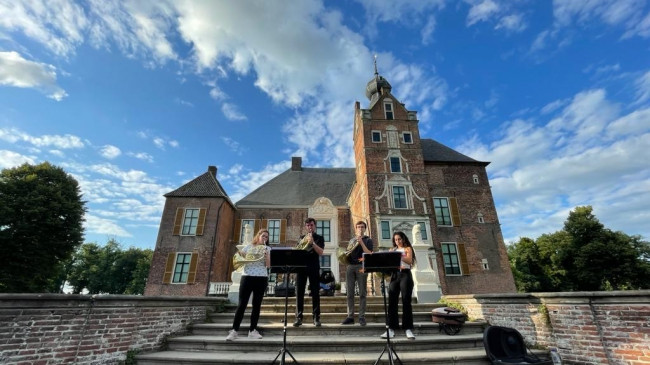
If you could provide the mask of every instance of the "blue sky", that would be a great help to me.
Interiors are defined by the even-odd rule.
[[[650,238],[650,7],[645,0],[540,1],[536,0],[250,1],[56,0],[0,1],[0,168],[47,161],[64,168],[79,181],[87,204],[86,241],[102,243],[113,237],[125,246],[154,247],[165,194],[216,165],[220,181],[234,202],[290,166],[290,156],[302,156],[304,167],[353,167],[352,128],[355,100],[368,107],[364,86],[373,76],[373,55],[377,55],[378,70],[393,85],[393,94],[411,110],[419,111],[421,137],[434,139],[476,159],[486,161],[505,241],[559,231],[570,210],[579,205],[593,205],[596,216],[609,228]]]

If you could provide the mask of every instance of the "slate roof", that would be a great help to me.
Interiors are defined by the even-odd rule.
[[[329,198],[335,206],[347,206],[347,198],[356,177],[354,168],[304,168],[300,171],[294,171],[290,169],[282,173],[235,203],[239,207],[244,207],[248,205],[268,205],[303,206],[313,204],[316,199],[323,196]]]
[[[485,165],[489,165],[489,162],[482,162],[469,157],[446,146],[432,139],[421,139],[423,158],[425,162],[438,162],[475,163]]]
[[[228,196],[223,188],[215,177],[209,170],[180,187],[164,195],[166,197],[224,197],[232,204]]]

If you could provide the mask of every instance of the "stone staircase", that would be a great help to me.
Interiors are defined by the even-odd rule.
[[[136,357],[138,365],[201,364],[270,364],[282,350],[283,338],[284,298],[268,297],[264,299],[258,328],[265,338],[258,340],[247,339],[250,306],[247,310],[240,329],[240,338],[231,342],[224,340],[231,327],[236,304],[227,305],[224,312],[210,314],[206,322],[192,325],[188,335],[168,338],[164,350],[152,353],[140,354]],[[344,296],[321,297],[321,327],[316,327],[312,324],[311,307],[311,298],[305,297],[305,315],[303,325],[297,328],[292,326],[295,308],[295,297],[289,297],[288,303],[287,352],[285,359],[286,364],[293,364],[290,354],[301,364],[334,364],[361,365],[374,364],[386,346],[386,340],[379,337],[385,330],[383,297],[368,297],[366,317],[367,326],[361,328],[356,320],[354,325],[340,325],[341,321],[346,317],[346,300]],[[398,330],[391,342],[395,351],[404,365],[413,364],[490,364],[486,356],[482,341],[482,335],[486,322],[466,322],[459,334],[450,336],[439,330],[439,325],[431,321],[431,310],[442,305],[413,303],[416,340],[407,339],[402,330]],[[388,354],[384,352],[378,364],[389,364]],[[280,357],[273,363],[280,364]]]

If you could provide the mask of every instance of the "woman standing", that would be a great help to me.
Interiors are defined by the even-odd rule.
[[[398,304],[398,300],[401,293],[402,299],[402,326],[408,339],[415,339],[413,332],[414,326],[413,322],[412,303],[411,303],[414,284],[411,272],[411,268],[416,262],[413,248],[407,236],[402,232],[395,232],[392,239],[393,245],[392,251],[399,252],[402,254],[400,270],[392,273],[388,291],[389,298],[388,313],[389,330],[380,336],[385,339],[387,336],[394,337],[394,330],[399,329]]]
[[[233,326],[226,338],[227,341],[234,341],[238,336],[238,331],[247,305],[252,292],[253,297],[248,338],[255,339],[261,339],[262,337],[256,329],[260,314],[262,300],[268,284],[268,275],[267,268],[270,264],[270,248],[266,244],[269,238],[269,232],[265,229],[261,229],[257,233],[250,244],[241,249],[239,253],[243,258],[249,253],[263,254],[263,258],[259,260],[245,264],[240,284],[238,305],[233,322]]]

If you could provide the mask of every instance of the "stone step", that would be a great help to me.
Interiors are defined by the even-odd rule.
[[[334,302],[325,303],[321,303],[321,312],[326,313],[347,313],[347,306],[346,302],[335,303]],[[284,313],[285,306],[284,302],[280,303],[268,303],[263,301],[261,308],[261,312],[269,312]],[[445,305],[425,304],[412,304],[413,311],[429,311]],[[366,308],[366,312],[384,312],[384,307],[383,303],[367,303]],[[287,303],[287,309],[289,313],[294,313],[296,306],[295,300]],[[232,312],[236,310],[237,305],[229,305],[224,308],[225,311]],[[305,309],[311,310],[311,302],[305,304]],[[359,308],[358,302],[355,302],[355,313],[357,313]],[[401,312],[402,306],[400,302],[398,306]],[[250,308],[250,304],[249,306],[246,308]]]
[[[181,364],[185,365],[202,364],[220,365],[233,364],[246,364],[251,365],[270,364],[281,364],[281,346],[273,352],[245,352],[239,351],[217,352],[167,351],[137,355],[138,365],[160,365]],[[327,351],[315,352],[302,352],[291,349],[288,345],[288,352],[284,353],[285,363],[294,364],[293,358],[300,364],[307,365],[342,364],[348,365],[389,364],[388,351],[382,353],[385,347],[380,347],[372,350],[366,349],[352,353],[340,353]],[[483,348],[434,351],[400,352],[399,348],[395,345],[395,352],[404,365],[417,364],[448,365],[489,365],[490,363]]]
[[[368,323],[366,326],[362,327],[357,324],[353,325],[327,324],[317,327],[312,324],[305,324],[299,327],[287,326],[287,333],[296,336],[308,335],[331,336],[363,336],[368,337],[377,336],[385,331],[385,323]],[[232,327],[232,320],[227,323],[206,323],[194,324],[191,329],[192,335],[215,336],[221,336],[225,337],[227,333]],[[430,322],[414,322],[414,329],[416,334],[427,335],[431,335],[443,333],[440,329],[439,324]],[[466,322],[461,328],[460,334],[482,334],[484,329],[488,325],[484,322],[475,321],[477,322]],[[258,328],[263,335],[268,336],[281,336],[283,332],[284,326],[280,323],[270,324],[258,325]],[[240,334],[245,335],[249,327],[249,321],[242,321],[240,328]]]
[[[265,312],[263,310],[260,314],[259,324],[283,323],[284,318],[284,313]],[[347,316],[346,311],[338,313],[329,313],[323,312],[320,317],[321,323],[338,324],[342,322]],[[207,316],[212,323],[231,323],[234,316],[232,312],[226,312],[222,313],[212,313]],[[365,318],[368,323],[385,323],[385,312],[373,312],[371,313],[366,313]],[[415,322],[420,322],[431,321],[431,312],[417,312],[413,311],[413,317]],[[312,313],[304,313],[303,322],[306,325],[311,325],[313,321]],[[288,323],[293,324],[295,317],[294,312],[290,311],[287,315]],[[244,315],[244,320],[249,320],[250,316],[250,309],[247,309]],[[307,311],[311,308],[305,308]],[[354,320],[358,322],[358,318]],[[400,316],[401,319],[401,311]]]

